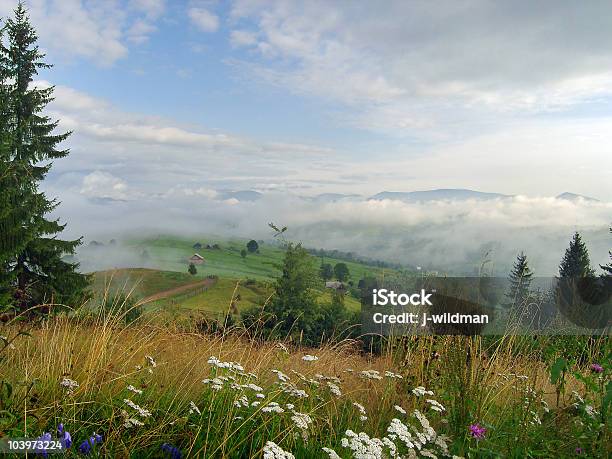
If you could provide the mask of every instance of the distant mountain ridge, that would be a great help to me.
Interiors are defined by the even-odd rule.
[[[484,192],[467,189],[433,189],[431,190],[424,190],[403,192],[397,191],[384,191],[368,197],[357,194],[331,193],[323,193],[312,196],[304,196],[301,198],[320,203],[332,203],[342,201],[374,200],[378,201],[383,200],[392,200],[406,202],[451,201],[459,201],[474,200],[483,201],[499,199],[507,199],[515,196],[493,192]],[[264,194],[260,192],[252,190],[220,190],[217,197],[222,200],[233,199],[244,202],[251,202],[256,201],[262,198]],[[601,202],[597,199],[587,196],[569,192],[563,192],[554,198],[570,201],[577,201],[582,200],[592,202]]]
[[[511,198],[513,196],[497,193],[482,192],[466,189],[436,189],[429,190],[406,192],[395,192],[385,191],[372,196],[369,200],[397,200],[405,202],[417,202],[441,200],[453,200],[457,201],[473,199],[476,200],[487,200],[507,198]]]
[[[582,199],[586,201],[599,202],[601,202],[599,200],[594,198],[582,195],[569,192],[565,192],[556,196],[557,199],[561,199],[573,201],[581,200]]]

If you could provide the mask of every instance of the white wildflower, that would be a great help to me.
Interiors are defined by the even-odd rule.
[[[406,414],[407,413],[401,406],[397,405],[395,405],[394,408],[399,412],[402,414]]]
[[[302,430],[307,430],[310,424],[313,422],[310,416],[306,414],[300,413],[294,411],[292,416],[291,417],[291,418],[294,423],[296,427]]]
[[[245,371],[242,365],[236,362],[224,362],[220,360],[215,356],[211,356],[208,360],[207,363],[212,366],[219,368],[223,368],[228,369],[231,371],[240,372]]]
[[[425,399],[427,400],[425,401],[431,405],[430,408],[431,409],[437,412],[441,412],[445,411],[445,407],[435,400],[431,399]]]
[[[353,405],[358,409],[361,414],[365,415],[366,413],[365,407],[359,403],[357,402],[353,402]]]
[[[339,455],[332,449],[331,448],[323,447],[322,450],[329,455],[329,459],[341,459]]]
[[[133,402],[129,399],[124,399],[123,402],[133,409],[138,412],[138,414],[142,417],[149,417],[151,416],[151,412],[146,409],[141,407]]]
[[[290,380],[290,377],[278,370],[272,370],[272,372],[276,374],[278,378],[281,382],[286,382]]]
[[[139,420],[135,418],[126,418],[123,425],[125,428],[129,428],[142,426],[145,424]]]
[[[217,391],[223,389],[224,380],[218,377],[216,377],[211,379],[207,378],[202,381],[205,384],[210,384],[212,389]]]
[[[307,361],[317,361],[319,358],[316,356],[307,354],[302,357],[302,360]]]
[[[132,385],[129,385],[125,388],[128,390],[136,394],[140,395],[144,392],[141,390],[136,388]]]
[[[412,389],[412,393],[417,396],[421,396],[428,395],[432,396],[434,395],[433,391],[427,390],[423,386],[419,386]]]
[[[199,415],[201,415],[201,412],[197,406],[193,401],[190,401],[189,406],[189,414],[193,414],[195,413]]]
[[[403,378],[400,374],[394,373],[390,371],[385,371],[385,376],[390,378],[403,379]]]
[[[331,393],[337,397],[340,397],[342,394],[340,389],[337,385],[333,383],[328,381],[327,384],[328,387]]]
[[[393,418],[387,430],[388,433],[393,435],[400,439],[408,448],[415,448],[415,441],[412,436],[407,426],[400,420],[396,418]]]
[[[362,432],[358,434],[348,429],[345,433],[346,436],[341,441],[342,446],[350,449],[353,453],[353,457],[363,459],[383,459],[383,442],[377,438],[370,438],[366,433]]]
[[[377,370],[365,370],[360,372],[360,377],[365,379],[369,379],[380,380],[383,378]]]
[[[260,410],[263,412],[268,412],[283,413],[285,410],[276,402],[271,402],[267,405],[265,406]]]
[[[71,394],[73,393],[75,389],[79,387],[79,384],[75,381],[71,379],[67,378],[64,377],[60,383],[60,386],[64,388],[65,389],[67,394]]]
[[[295,456],[289,452],[285,451],[279,446],[275,443],[271,441],[267,441],[263,449],[263,459],[295,459]]]
[[[259,398],[261,399],[265,398],[265,394],[261,393],[257,393],[255,396],[257,397],[255,398]]]
[[[302,389],[298,389],[295,385],[288,383],[283,383],[281,386],[282,391],[287,394],[293,397],[300,398],[308,398],[308,394],[303,390]]]
[[[147,361],[150,367],[156,368],[157,364],[153,357],[149,355],[146,355],[145,358]]]
[[[286,408],[289,410],[293,410],[295,407],[296,406],[290,403],[288,403],[287,405],[286,403]]]

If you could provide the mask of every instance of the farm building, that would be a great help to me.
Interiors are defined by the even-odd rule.
[[[328,281],[325,283],[325,287],[328,288],[333,289],[339,292],[346,292],[347,288],[345,284],[339,281]]]
[[[202,256],[197,253],[195,253],[189,258],[189,262],[197,265],[202,264],[206,261],[205,260]]]

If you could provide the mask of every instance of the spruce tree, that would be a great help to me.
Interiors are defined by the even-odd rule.
[[[533,274],[528,264],[527,256],[522,251],[517,257],[509,276],[510,287],[508,292],[506,295],[509,301],[507,306],[521,305],[529,295],[530,291],[530,286]]]
[[[36,44],[37,35],[29,20],[25,7],[21,2],[14,12],[14,17],[5,21],[0,48],[0,96],[2,100],[0,120],[0,270],[0,286],[4,292],[11,291],[17,308],[24,309],[34,305],[51,303],[72,305],[83,300],[89,277],[77,272],[78,264],[61,260],[64,255],[73,254],[81,239],[66,241],[57,238],[65,226],[58,221],[49,219],[45,216],[60,204],[56,199],[48,199],[38,186],[52,167],[52,160],[67,156],[69,151],[58,147],[71,133],[55,134],[58,122],[51,119],[43,113],[47,104],[52,101],[53,87],[44,88],[34,87],[33,82],[40,69],[50,68]]]
[[[588,250],[579,233],[575,232],[569,246],[566,250],[559,268],[559,276],[562,278],[575,278],[590,277],[594,276],[594,271],[591,266]]]
[[[608,252],[611,260],[607,265],[600,265],[600,266],[604,272],[604,276],[612,276],[612,250]],[[612,226],[610,229],[610,233],[612,233]]]

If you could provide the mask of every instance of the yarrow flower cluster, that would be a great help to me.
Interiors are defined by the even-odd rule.
[[[385,371],[385,376],[389,378],[403,379],[403,377],[399,374],[389,371]]]
[[[445,411],[445,407],[435,400],[431,399],[426,399],[426,402],[430,404],[430,409],[437,412],[441,412]]]
[[[425,387],[421,386],[417,386],[411,391],[414,395],[418,397],[422,396],[427,395],[433,396],[434,395],[433,391],[429,390],[426,390]]]
[[[190,415],[193,414],[201,415],[201,412],[197,406],[193,401],[190,401],[189,406],[189,413]]]
[[[271,402],[267,405],[265,406],[260,410],[263,412],[268,412],[283,413],[285,410],[276,402]]]
[[[207,362],[209,365],[214,366],[218,368],[222,368],[237,372],[243,372],[244,370],[243,366],[236,362],[224,362],[220,360],[215,356],[211,356]]]
[[[368,458],[377,459],[383,457],[383,453],[384,443],[379,438],[371,438],[364,432],[357,434],[351,430],[347,430],[345,433],[346,436],[341,440],[342,447],[347,448],[351,450],[354,458],[364,459]]]
[[[332,449],[327,447],[323,447],[322,450],[329,455],[329,459],[341,459],[339,455]]]
[[[271,441],[267,441],[263,449],[263,459],[295,459],[295,456],[291,453],[284,450],[278,445]]]
[[[64,377],[60,383],[60,385],[66,392],[69,395],[73,394],[74,390],[78,388],[79,384],[75,381],[71,379],[67,378]]]
[[[353,402],[353,405],[357,408],[360,413],[360,420],[363,422],[367,420],[368,419],[366,415],[367,414],[364,406],[357,402]]]
[[[307,354],[302,357],[302,360],[307,361],[317,361],[319,358],[316,356]]]
[[[141,407],[129,399],[123,399],[124,403],[137,412],[141,417],[146,418],[151,416],[151,412],[146,409]]]
[[[125,388],[128,390],[136,394],[140,395],[144,392],[141,390],[136,388],[132,385],[129,385]]]
[[[121,410],[121,414],[124,419],[124,421],[123,426],[127,429],[144,426],[144,423],[138,419],[131,417],[129,413],[125,410]]]
[[[366,379],[380,380],[383,378],[377,370],[365,370],[360,372],[360,377]]]
[[[290,379],[291,378],[279,370],[273,369],[272,372],[276,374],[278,378],[281,382],[288,382]]]
[[[221,377],[216,377],[211,379],[207,378],[203,380],[202,379],[202,383],[211,385],[211,389],[216,390],[221,390],[223,387],[224,381]]]
[[[327,384],[328,387],[330,391],[334,396],[339,397],[343,394],[342,393],[339,386],[333,383],[328,381]]]

